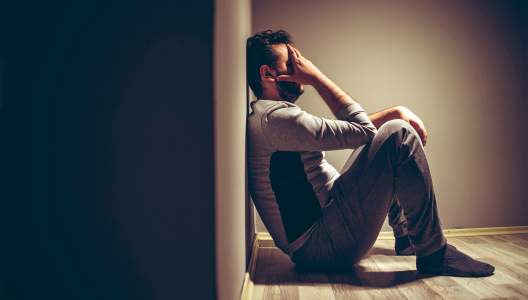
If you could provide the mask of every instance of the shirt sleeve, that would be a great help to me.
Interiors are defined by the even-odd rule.
[[[377,131],[364,110],[358,103],[352,103],[346,105],[335,113],[337,120],[316,116],[309,113],[303,110],[297,105],[291,106],[284,104],[276,105],[266,113],[262,121],[265,134],[270,144],[279,151],[320,151],[356,148],[371,141]]]

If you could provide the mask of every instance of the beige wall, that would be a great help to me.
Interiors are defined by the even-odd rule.
[[[245,143],[246,105],[247,104],[245,70],[245,44],[250,32],[250,0],[215,0],[215,31],[214,58],[215,98],[214,102],[215,120],[215,175],[216,197],[215,201],[216,275],[217,299],[222,300],[239,299],[246,269],[246,234],[252,234],[246,232],[247,207],[245,181]]]
[[[496,1],[492,4],[485,4],[480,1],[341,1],[252,1],[252,32],[268,29],[287,29],[293,36],[302,53],[371,113],[390,106],[406,105],[425,121],[430,136],[426,150],[429,159],[442,220],[445,228],[528,225],[527,191],[524,187],[528,175],[525,126],[521,120],[528,107],[523,97],[526,86],[526,51],[521,46],[523,33],[515,23],[519,21],[518,10],[509,2]],[[297,103],[308,112],[330,118],[335,118],[311,86]],[[329,161],[339,170],[344,164],[351,150],[326,152]],[[256,230],[265,230],[259,218]],[[384,230],[391,229],[385,225]]]

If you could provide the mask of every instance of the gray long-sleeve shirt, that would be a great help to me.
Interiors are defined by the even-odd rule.
[[[248,118],[248,179],[249,191],[258,212],[275,243],[282,251],[290,256],[303,245],[310,235],[321,213],[321,209],[328,200],[328,192],[340,174],[334,167],[325,160],[324,150],[352,149],[369,142],[376,133],[376,129],[359,103],[347,104],[335,114],[337,120],[315,116],[301,109],[298,105],[285,101],[260,99],[251,103],[252,112]]]

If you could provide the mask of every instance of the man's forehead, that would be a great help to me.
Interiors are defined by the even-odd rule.
[[[280,62],[281,61],[287,61],[288,59],[288,50],[286,44],[275,44],[270,46],[272,47],[272,48],[277,55]]]

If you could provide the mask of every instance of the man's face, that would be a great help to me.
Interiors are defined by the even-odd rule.
[[[299,96],[303,94],[304,90],[304,86],[296,82],[279,81],[275,81],[278,93],[283,100],[288,101],[293,103],[297,100]],[[293,69],[291,64],[291,60],[289,56],[288,50],[285,44],[277,44],[272,46],[273,50],[277,53],[276,72],[276,76],[289,74],[293,74]]]

